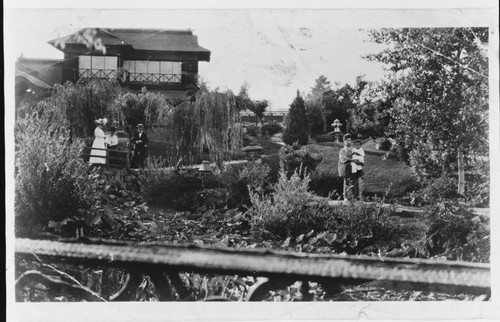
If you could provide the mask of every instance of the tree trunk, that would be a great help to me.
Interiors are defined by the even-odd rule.
[[[460,195],[464,195],[465,193],[465,178],[464,163],[464,159],[462,151],[459,148],[458,153],[458,194]]]

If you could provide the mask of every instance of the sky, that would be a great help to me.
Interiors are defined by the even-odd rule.
[[[298,90],[307,93],[320,75],[325,75],[332,83],[353,84],[357,75],[366,75],[366,80],[377,80],[383,76],[382,64],[366,61],[362,55],[379,51],[382,46],[370,43],[366,32],[354,27],[341,27],[331,18],[332,12],[313,10],[162,10],[155,11],[145,10],[15,10],[10,14],[10,34],[13,38],[13,52],[16,57],[20,55],[29,58],[63,58],[62,52],[49,45],[46,41],[69,34],[84,27],[190,29],[197,35],[201,46],[211,50],[211,61],[199,63],[199,73],[211,88],[229,89],[237,93],[244,82],[248,83],[250,97],[254,99],[267,99],[270,103],[270,110],[287,110]]]

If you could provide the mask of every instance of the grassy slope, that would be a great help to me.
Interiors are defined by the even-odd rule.
[[[389,195],[401,195],[416,182],[412,177],[411,169],[404,163],[391,158],[383,159],[385,153],[380,151],[366,150],[364,171],[365,175],[365,191],[367,195],[372,195],[376,194],[379,196],[385,194],[387,188],[392,184]],[[316,144],[307,146],[309,151],[323,154],[323,161],[318,168],[319,171],[326,171],[338,175],[338,156],[341,144],[330,143],[328,144]]]

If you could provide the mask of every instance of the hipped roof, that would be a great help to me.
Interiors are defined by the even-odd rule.
[[[211,54],[209,50],[198,45],[198,37],[190,30],[176,30],[154,29],[122,29],[94,28],[97,32],[95,37],[101,39],[104,46],[130,46],[137,50],[158,51],[185,52],[198,52]],[[86,29],[83,29],[74,34],[52,40],[48,43],[61,50],[59,43],[70,44],[82,44],[75,35],[83,33]]]

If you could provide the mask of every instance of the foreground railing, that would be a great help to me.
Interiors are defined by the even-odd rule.
[[[93,240],[71,240],[59,241],[16,239],[15,251],[18,256],[34,256],[45,258],[51,263],[60,262],[99,267],[113,267],[127,270],[122,288],[107,300],[122,301],[133,300],[135,293],[144,275],[149,276],[158,292],[160,300],[165,301],[187,299],[190,292],[178,275],[182,272],[190,272],[225,275],[236,274],[242,276],[267,277],[253,286],[245,300],[256,301],[265,299],[270,290],[285,287],[302,280],[302,293],[306,295],[303,300],[308,300],[308,282],[316,282],[333,293],[341,293],[343,283],[355,285],[374,280],[398,282],[402,287],[410,284],[412,289],[419,288],[426,290],[453,288],[458,292],[466,292],[477,294],[490,294],[490,269],[488,264],[453,262],[447,261],[441,262],[430,260],[377,258],[357,256],[325,255],[277,252],[268,250],[211,248],[199,246],[185,246],[162,244],[154,244],[136,245],[124,242]],[[22,287],[33,280],[50,284],[54,282],[34,271],[28,271],[21,275],[16,282],[16,287]],[[96,300],[105,300],[96,295],[89,298]]]

